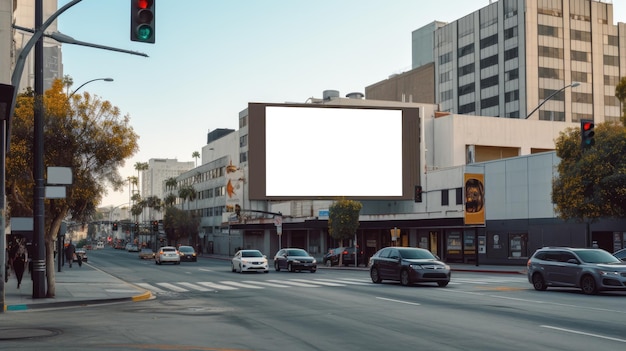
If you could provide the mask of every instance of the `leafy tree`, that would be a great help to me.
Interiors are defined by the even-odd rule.
[[[595,137],[596,141],[594,146],[582,152],[580,130],[575,128],[569,128],[560,135],[556,142],[556,149],[557,155],[561,160],[558,166],[558,175],[553,179],[552,200],[556,205],[556,211],[562,219],[575,219],[579,221],[592,221],[601,217],[613,217],[618,218],[626,216],[626,156],[624,152],[626,148],[626,128],[618,123],[606,122],[595,126]]]
[[[188,237],[188,234],[193,233],[197,233],[199,225],[199,219],[193,216],[187,211],[182,210],[172,206],[166,207],[163,222],[164,229],[169,243],[173,244],[177,244],[184,238]]]
[[[55,297],[54,243],[63,220],[71,216],[73,221],[85,223],[96,213],[96,209],[105,193],[108,184],[115,191],[123,191],[124,181],[118,171],[125,161],[138,151],[138,136],[130,125],[128,116],[122,116],[119,108],[88,93],[68,95],[63,91],[64,87],[68,90],[72,83],[71,78],[67,77],[63,80],[55,80],[50,88],[44,95],[44,167],[54,166],[71,167],[73,183],[67,187],[65,199],[45,199],[45,209],[44,238],[46,250],[46,258],[47,297]],[[6,160],[6,192],[11,217],[33,217],[33,193],[34,189],[33,156],[34,94],[28,88],[26,93],[18,96],[12,125],[11,148]]]
[[[196,191],[193,185],[185,185],[178,190],[178,196],[184,201],[182,202],[188,201],[187,211],[190,213],[190,217],[195,218],[195,215],[192,215],[190,211],[190,202],[196,199]],[[198,228],[197,226],[193,229],[188,232],[192,239],[192,242],[195,246],[196,242],[196,238],[198,234]]]
[[[616,87],[616,90],[615,95],[619,100],[621,102],[622,108],[622,113],[621,120],[623,125],[626,126],[626,77],[623,77],[620,81]]]
[[[198,158],[202,157],[201,156],[199,152],[198,151],[194,151],[192,154],[192,156],[195,160],[195,165],[197,168],[197,162]]]
[[[357,201],[345,199],[341,199],[334,202],[329,208],[329,214],[328,227],[330,236],[340,241],[340,245],[343,246],[343,240],[353,238],[359,225],[359,214],[363,204]],[[342,259],[343,255],[340,255],[340,266],[342,263]]]

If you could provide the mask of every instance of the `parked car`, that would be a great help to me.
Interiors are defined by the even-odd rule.
[[[384,280],[393,280],[398,281],[405,286],[415,283],[430,282],[437,283],[439,287],[444,287],[449,284],[451,276],[451,271],[450,267],[429,251],[425,249],[410,247],[386,247],[376,252],[369,260],[370,276],[373,283],[380,283]]]
[[[180,256],[176,248],[172,246],[164,246],[157,251],[155,255],[155,264],[161,265],[162,263],[169,262],[175,264],[180,264]]]
[[[140,259],[154,259],[155,257],[155,253],[152,249],[148,248],[142,248],[139,253],[138,255]]]
[[[354,253],[355,251],[355,247],[339,247],[337,248],[329,249],[329,251],[324,255],[323,260],[325,266],[329,267],[339,265],[340,256],[341,257],[343,265],[355,265],[355,257]],[[357,258],[357,264],[364,264],[364,259],[363,253],[364,252],[360,251]]]
[[[269,271],[268,261],[265,255],[264,255],[258,250],[249,249],[247,250],[241,250],[237,251],[231,260],[231,268],[232,272],[239,272],[241,273],[249,271],[262,271],[267,274]]]
[[[291,272],[306,270],[310,271],[312,273],[316,272],[317,268],[317,262],[315,258],[310,255],[307,251],[299,248],[284,248],[277,252],[274,258],[274,267],[276,271],[280,271],[282,269],[286,269]]]
[[[78,257],[81,256],[83,262],[87,262],[88,260],[88,258],[86,250],[83,248],[77,248],[75,251],[75,255],[73,261],[76,262],[78,261]]]
[[[187,261],[196,262],[197,260],[197,255],[193,247],[189,246],[180,246],[178,249],[181,261]]]
[[[626,248],[617,251],[613,253],[613,257],[614,256],[622,261],[626,261]]]
[[[626,262],[622,261],[603,249],[587,248],[553,247],[545,247],[537,250],[527,262],[528,279],[535,289],[542,291],[550,287],[569,287],[581,289],[584,294],[596,294],[600,291],[611,290],[617,290],[626,291]]]
[[[127,246],[127,251],[130,252],[139,252],[140,250],[137,245],[133,244]]]

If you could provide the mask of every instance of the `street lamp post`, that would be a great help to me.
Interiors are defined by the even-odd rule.
[[[68,99],[70,98],[84,86],[92,82],[102,80],[107,82],[111,82],[115,80],[112,78],[106,77],[108,78],[98,78],[87,81],[79,86],[79,87],[72,92],[68,97]]]
[[[548,101],[559,93],[565,90],[566,88],[571,87],[573,88],[578,86],[581,84],[578,82],[571,82],[573,83],[567,85],[556,91],[551,94],[545,99],[534,109],[526,116],[526,120],[527,119],[542,106]]]

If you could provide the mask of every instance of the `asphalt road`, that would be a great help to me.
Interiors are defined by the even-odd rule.
[[[156,266],[152,261],[140,261],[135,253],[109,249],[90,252],[90,263],[126,281],[152,290],[157,299],[141,302],[4,314],[19,328],[39,328],[46,333],[41,338],[2,341],[1,349],[46,350],[300,350],[514,350],[526,349],[547,350],[605,350],[623,348],[626,344],[623,329],[626,316],[626,293],[607,293],[587,297],[577,290],[553,289],[543,292],[535,291],[522,274],[455,273],[449,287],[440,288],[433,284],[403,287],[396,283],[373,284],[365,271],[320,269],[315,273],[298,273],[280,272],[239,274],[231,272],[229,261],[209,259],[175,265]]]

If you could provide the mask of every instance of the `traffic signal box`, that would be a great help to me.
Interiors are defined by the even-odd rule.
[[[156,220],[152,222],[152,227],[153,231],[158,231],[159,227],[159,225],[158,220],[157,222]]]
[[[112,226],[112,231],[118,231],[118,223],[113,223]]]
[[[131,24],[130,33],[131,41],[134,41],[148,43],[155,43],[155,0],[131,0]]]
[[[594,134],[595,136],[594,128],[595,126],[593,120],[581,120],[581,146],[583,151],[592,147],[595,143]]]

